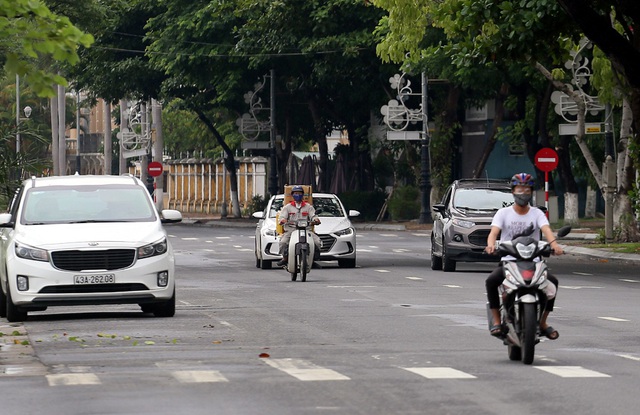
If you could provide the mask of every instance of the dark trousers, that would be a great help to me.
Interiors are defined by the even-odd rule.
[[[486,280],[486,290],[490,309],[499,309],[500,306],[499,293],[498,289],[504,280],[504,276],[502,267],[499,267],[490,273]],[[553,311],[555,301],[555,297],[546,302],[545,311]],[[548,273],[546,278],[556,286],[556,293],[558,288],[558,279],[550,274]]]

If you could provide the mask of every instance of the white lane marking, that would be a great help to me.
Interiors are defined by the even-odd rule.
[[[461,286],[457,285],[445,284],[444,287],[453,288],[461,288]]]
[[[358,248],[357,247],[356,252],[373,252],[372,250]]]
[[[387,237],[396,237],[399,235],[395,234],[379,234],[380,236]]]
[[[329,288],[377,288],[377,286],[364,286],[346,285],[330,285],[326,287]]]
[[[576,290],[585,289],[600,289],[603,287],[599,286],[569,286],[561,285],[561,288],[564,289]]]
[[[407,249],[400,248],[398,249],[394,249],[391,251],[398,253],[411,252],[411,251]]]
[[[231,239],[231,237],[227,237],[222,236],[218,237],[215,237],[215,239]]]
[[[627,279],[621,279],[619,280],[623,282],[634,283],[640,283],[640,281],[639,280]]]
[[[621,322],[629,322],[630,320],[613,317],[598,317],[599,319],[608,320],[606,321]]]
[[[380,248],[377,246],[369,246],[369,248],[376,249]]]
[[[182,240],[187,241],[192,241],[197,240],[200,238],[192,237],[185,237],[181,238]]]
[[[623,354],[619,354],[616,356],[620,357],[625,358],[627,359],[636,361],[640,361],[640,357],[631,355]]]
[[[392,271],[387,270],[379,269],[374,271],[382,273],[388,273]]]
[[[51,374],[46,376],[49,386],[57,386],[80,385],[96,385],[101,384],[100,380],[95,374],[89,373],[68,373],[66,374]]]
[[[419,375],[428,379],[475,379],[476,377],[470,374],[452,368],[446,367],[415,367],[411,368],[401,368],[408,371]]]
[[[578,272],[573,272],[573,274],[578,275],[587,276],[591,276],[594,275],[590,273]]]
[[[244,248],[240,249],[235,249],[239,252],[254,252],[254,249]]]
[[[223,376],[219,371],[213,370],[186,370],[182,371],[176,371],[172,372],[172,376],[180,383],[201,383],[224,382],[228,382],[228,379]]]
[[[537,366],[533,366],[537,369],[559,376],[565,378],[575,378],[598,377],[604,377],[608,378],[612,376],[603,373],[587,369],[580,366],[551,366],[547,367]]]
[[[423,280],[423,278],[417,277],[406,277],[407,279],[414,280]]]
[[[431,235],[430,234],[420,233],[412,233],[413,236],[423,237],[427,237]]]
[[[262,359],[265,363],[298,379],[302,381],[315,381],[338,380],[350,380],[350,378],[330,369],[324,368],[307,361],[300,359],[284,358],[286,359]]]

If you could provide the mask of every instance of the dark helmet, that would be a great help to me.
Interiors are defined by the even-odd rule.
[[[300,192],[304,194],[304,190],[302,186],[300,185],[294,185],[291,191],[292,195],[295,192]]]
[[[524,186],[528,186],[532,188],[533,189],[535,182],[533,178],[530,174],[526,173],[517,173],[512,177],[510,182],[512,190],[514,187],[519,185]]]

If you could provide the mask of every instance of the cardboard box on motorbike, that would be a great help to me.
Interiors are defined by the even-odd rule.
[[[284,185],[284,198],[283,207],[293,202],[293,197],[291,193],[292,190],[295,185]],[[310,204],[313,204],[312,191],[312,185],[299,185],[304,189],[303,200],[304,201]],[[284,234],[284,229],[282,225],[279,224],[279,211],[276,215],[276,232],[280,235]]]

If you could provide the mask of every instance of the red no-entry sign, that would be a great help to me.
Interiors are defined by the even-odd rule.
[[[534,158],[535,166],[537,168],[545,173],[545,201],[546,215],[549,219],[549,177],[548,179],[549,172],[554,170],[558,165],[558,155],[556,151],[551,148],[541,148],[536,154]]]
[[[148,166],[147,170],[149,175],[153,177],[156,177],[161,175],[163,171],[163,164],[157,161],[153,161],[148,164]]]
[[[536,154],[534,158],[535,167],[544,172],[549,172],[557,168],[558,164],[558,155],[556,151],[551,148],[541,148]]]

